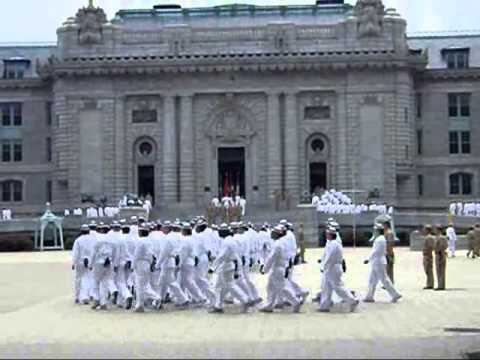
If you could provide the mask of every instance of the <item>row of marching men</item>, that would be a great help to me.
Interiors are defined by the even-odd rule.
[[[173,302],[177,308],[205,306],[212,312],[223,312],[224,304],[237,300],[244,312],[264,302],[251,278],[251,272],[258,270],[262,273],[271,273],[268,288],[268,298],[261,310],[271,312],[275,305],[288,301],[297,312],[309,294],[293,280],[293,262],[297,252],[297,247],[292,225],[285,220],[272,230],[267,224],[256,227],[251,224],[235,223],[209,227],[204,218],[197,218],[188,223],[170,222],[145,223],[144,219],[140,218],[129,225],[124,222],[114,222],[111,226],[94,223],[82,226],[80,237],[75,241],[72,254],[75,274],[75,303],[92,304],[93,309],[107,309],[111,304],[128,309],[134,308],[136,312],[144,312],[145,308],[162,309],[166,303]],[[216,273],[216,283],[211,285],[212,273]],[[278,238],[282,238],[281,242],[273,242]]]

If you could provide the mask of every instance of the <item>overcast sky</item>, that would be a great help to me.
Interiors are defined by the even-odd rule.
[[[56,41],[56,29],[67,17],[75,15],[77,9],[88,4],[88,0],[0,0],[2,4],[0,15],[0,42],[29,42]],[[408,22],[408,32],[429,31],[480,30],[478,16],[480,9],[480,0],[384,0],[385,7],[395,7]],[[155,4],[179,4],[185,7],[210,6],[233,3],[243,3],[263,5],[285,5],[312,4],[316,0],[94,0],[94,5],[103,7],[110,20],[119,9],[150,8]],[[353,4],[356,0],[345,0]]]

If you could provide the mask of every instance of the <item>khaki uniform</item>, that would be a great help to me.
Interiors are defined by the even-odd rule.
[[[387,267],[386,265],[387,274],[393,284],[394,282],[394,269],[395,257],[394,252],[395,238],[393,232],[389,231],[388,234],[385,235],[387,243],[387,252],[386,256],[387,260]]]
[[[475,239],[475,244],[474,249],[475,247],[475,252],[474,252],[476,256],[480,256],[480,228],[476,228],[474,231]]]
[[[444,290],[446,285],[445,286],[446,278],[446,267],[447,257],[448,241],[445,236],[441,235],[436,238],[435,245],[435,257],[436,269],[438,284],[438,289]]]
[[[467,256],[467,257],[471,255],[472,253],[472,257],[475,257],[475,239],[475,232],[474,230],[470,230],[467,234],[468,249]]]
[[[303,262],[305,261],[305,238],[304,231],[302,230],[300,230],[297,236],[299,253],[300,261]]]
[[[424,241],[423,256],[423,260],[424,270],[427,277],[426,286],[428,288],[434,288],[433,260],[433,253],[435,245],[435,237],[432,235],[427,235]]]

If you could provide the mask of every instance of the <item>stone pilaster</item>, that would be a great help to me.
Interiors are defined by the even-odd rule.
[[[126,133],[125,102],[125,97],[117,97],[115,100],[115,164],[114,193],[116,199],[119,199],[122,195],[128,191],[128,178],[126,172],[127,157],[125,144],[126,142]]]
[[[191,203],[194,199],[195,180],[194,165],[194,135],[193,112],[193,96],[189,95],[181,96],[180,105],[180,153],[180,198],[182,203]]]
[[[177,142],[175,116],[175,98],[171,95],[166,95],[164,98],[163,144],[162,189],[162,193],[159,198],[160,202],[164,205],[170,205],[177,201],[177,147],[176,140]]]
[[[285,178],[286,189],[295,201],[299,196],[299,155],[298,151],[299,147],[298,132],[297,101],[297,93],[286,93],[285,98],[285,172],[286,180]]]
[[[281,149],[280,126],[280,108],[279,93],[268,93],[268,124],[267,128],[268,156],[268,195],[272,197],[274,192],[281,189]]]

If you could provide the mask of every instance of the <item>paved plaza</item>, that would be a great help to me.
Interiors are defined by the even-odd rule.
[[[376,304],[361,304],[356,313],[347,314],[340,308],[335,313],[325,314],[317,313],[310,300],[300,314],[291,314],[289,310],[273,314],[251,313],[242,315],[235,306],[223,315],[212,315],[202,309],[139,314],[114,309],[109,312],[93,312],[89,307],[73,305],[71,293],[71,272],[68,252],[0,254],[0,325],[0,357],[137,357],[285,357],[289,358],[308,357],[436,357],[459,358],[470,352],[480,351],[480,333],[446,332],[445,328],[480,328],[480,261],[467,260],[463,251],[457,258],[449,261],[447,267],[447,285],[450,289],[445,292],[425,292],[421,290],[424,285],[421,253],[411,252],[407,249],[397,249],[396,279],[398,288],[405,297],[397,304],[390,304],[386,293],[380,288]],[[348,286],[363,295],[366,291],[368,267],[362,264],[370,249],[345,249],[349,269],[345,279]],[[322,250],[308,250],[308,265],[297,267],[297,280],[312,292],[318,292],[320,276],[317,262]],[[256,281],[264,296],[266,277],[255,275]]]

